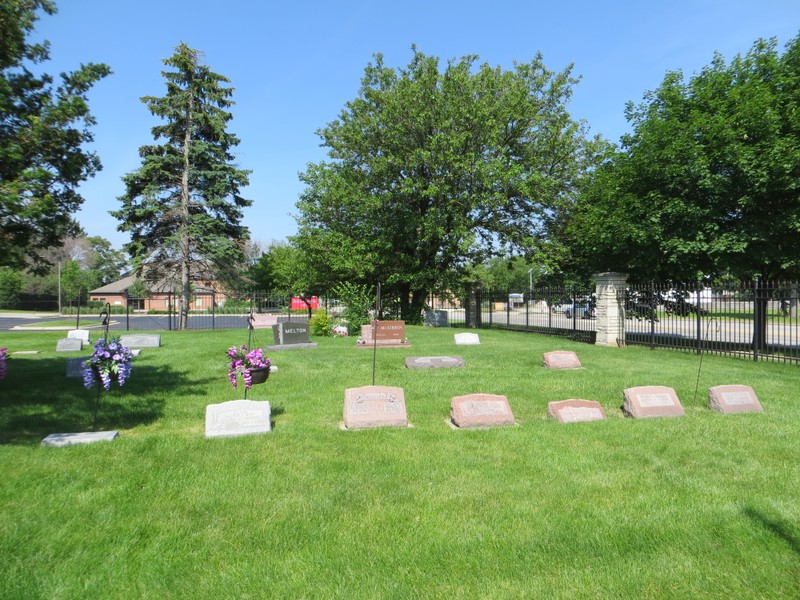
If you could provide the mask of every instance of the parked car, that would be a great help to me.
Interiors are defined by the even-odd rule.
[[[595,303],[593,298],[577,298],[575,299],[565,298],[551,305],[551,311],[555,313],[563,313],[566,318],[571,318],[575,315],[579,315],[582,319],[595,318]]]

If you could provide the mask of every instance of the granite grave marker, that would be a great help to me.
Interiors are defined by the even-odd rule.
[[[56,352],[66,352],[81,351],[83,347],[83,343],[81,339],[73,338],[65,338],[57,340]]]
[[[451,423],[460,428],[474,428],[512,425],[516,423],[506,396],[501,395],[477,393],[451,398]]]
[[[624,389],[624,395],[623,412],[628,416],[636,418],[671,417],[684,416],[685,412],[673,388],[664,386],[643,386]]]
[[[571,351],[551,351],[543,354],[543,366],[546,368],[567,370],[583,368],[575,352]]]
[[[205,437],[228,437],[267,433],[271,431],[271,407],[269,402],[265,401],[241,400],[235,400],[217,404],[206,405]]]
[[[564,423],[585,422],[605,419],[606,417],[602,407],[599,402],[593,401],[574,399],[558,401],[548,403],[548,414],[560,422]]]
[[[156,348],[160,347],[160,335],[156,334],[129,334],[120,336],[120,343],[129,349],[136,348]]]
[[[723,414],[735,414],[740,413],[763,412],[763,408],[754,391],[751,387],[743,385],[722,385],[709,388],[708,401],[709,408]]]
[[[430,356],[426,357],[406,357],[405,362],[406,367],[410,369],[443,368],[464,367],[465,363],[462,357],[458,356]]]
[[[345,391],[344,408],[344,426],[348,429],[361,429],[377,427],[407,427],[408,423],[404,394],[404,390],[400,387],[382,386],[365,386],[357,388],[350,388]]]
[[[101,431],[99,432],[59,433],[49,435],[41,441],[41,445],[51,447],[62,447],[80,444],[87,444],[104,441],[113,441],[119,437],[119,431]]]
[[[480,341],[478,333],[459,333],[454,335],[455,343],[457,345],[480,345]]]

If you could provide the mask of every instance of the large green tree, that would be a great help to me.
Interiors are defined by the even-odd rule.
[[[151,282],[172,281],[180,291],[179,304],[180,309],[179,328],[187,325],[192,279],[214,277],[221,280],[232,278],[245,263],[244,244],[249,235],[247,228],[241,225],[242,209],[253,203],[240,195],[240,188],[248,184],[249,171],[240,169],[234,162],[233,150],[240,140],[226,129],[233,115],[226,110],[234,104],[228,78],[213,72],[201,62],[199,52],[182,43],[164,63],[173,70],[162,71],[168,89],[163,97],[142,97],[150,112],[166,122],[152,128],[154,139],[163,143],[140,147],[142,167],[122,178],[127,192],[119,198],[123,208],[110,213],[122,222],[117,229],[131,233],[131,242],[126,245],[138,272]]]
[[[748,277],[775,278],[800,276],[800,63],[800,38],[793,39],[780,54],[774,40],[757,42],[746,55],[736,56],[729,64],[718,54],[708,66],[687,81],[680,72],[669,72],[658,89],[647,93],[641,105],[628,105],[627,114],[633,132],[622,139],[622,149],[608,155],[605,164],[597,170],[595,180],[572,215],[568,236],[575,257],[590,269],[627,271],[638,279],[661,278],[682,279],[725,272]]]
[[[358,97],[346,104],[339,117],[317,132],[330,160],[310,165],[301,178],[306,186],[299,202],[299,233],[293,240],[327,284],[344,281],[374,285],[379,281],[400,296],[402,317],[416,323],[429,291],[453,285],[472,263],[510,250],[533,255],[543,250],[547,224],[557,206],[571,196],[573,185],[587,163],[585,130],[565,109],[576,81],[568,68],[558,73],[546,69],[541,56],[508,70],[478,64],[475,55],[451,61],[441,69],[438,59],[414,50],[409,66],[398,70],[385,66],[380,54],[366,68]]]
[[[102,168],[98,156],[86,148],[93,139],[90,127],[96,123],[89,110],[87,94],[94,84],[111,72],[107,65],[89,63],[70,73],[62,73],[58,85],[50,74],[34,74],[49,57],[49,43],[31,44],[26,40],[33,30],[40,11],[50,15],[56,12],[55,4],[49,0],[5,0],[0,3],[0,266],[27,267],[36,271],[46,270],[48,264],[41,251],[60,244],[65,237],[78,234],[79,228],[72,216],[84,201],[77,191],[79,184]]]

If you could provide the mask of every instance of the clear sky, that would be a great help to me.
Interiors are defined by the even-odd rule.
[[[164,96],[163,62],[181,41],[204,53],[206,66],[232,80],[235,104],[229,130],[239,136],[238,165],[253,172],[243,195],[255,201],[244,217],[253,239],[266,244],[296,233],[295,204],[302,188],[297,174],[326,157],[315,131],[336,118],[346,102],[356,97],[363,72],[375,53],[382,53],[388,67],[406,67],[411,57],[411,45],[446,62],[472,53],[488,64],[510,69],[515,62],[528,62],[540,51],[549,70],[560,70],[573,63],[573,74],[580,76],[570,107],[573,118],[586,120],[592,132],[615,142],[629,129],[624,116],[625,104],[658,87],[667,71],[682,70],[688,77],[710,63],[716,50],[727,59],[747,52],[757,39],[776,37],[781,48],[800,33],[800,0],[549,0],[409,0],[403,1],[325,0],[57,0],[58,14],[40,18],[31,40],[49,39],[52,59],[44,69],[53,74],[74,69],[86,62],[106,62],[115,72],[90,91],[90,107],[97,120],[94,146],[105,169],[79,188],[86,201],[78,217],[88,235],[101,235],[118,247],[129,240],[108,212],[121,206],[117,198],[124,192],[121,177],[139,167],[138,147],[152,142],[151,128],[159,122],[139,99],[144,95]]]

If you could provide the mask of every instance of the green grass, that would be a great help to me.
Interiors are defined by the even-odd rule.
[[[272,352],[279,371],[247,396],[272,402],[274,429],[269,435],[210,439],[204,437],[205,405],[244,397],[227,383],[224,355],[228,345],[246,343],[245,331],[161,332],[163,348],[142,351],[129,384],[102,397],[98,429],[119,429],[121,438],[113,443],[55,449],[38,446],[48,433],[87,430],[96,396],[65,375],[66,356],[53,352],[60,332],[14,332],[0,342],[12,351],[39,349],[41,354],[13,356],[0,395],[0,598],[797,598],[800,594],[800,370],[793,366],[705,356],[695,397],[699,357],[686,353],[638,348],[602,348],[530,334],[481,330],[481,346],[454,346],[452,329],[408,328],[411,349],[378,349],[376,383],[403,387],[412,428],[341,431],[344,389],[372,384],[372,352],[355,348],[353,339],[318,339],[317,350]],[[446,424],[451,397],[476,392],[506,394],[518,426],[476,431],[455,431]],[[683,418],[635,420],[621,416],[622,392],[627,387],[650,384],[674,387],[687,413]],[[723,416],[706,409],[707,388],[728,383],[752,385],[764,406],[765,413]],[[603,422],[560,424],[546,418],[547,402],[571,397],[601,401],[609,418]],[[468,365],[464,369],[406,370],[404,356],[463,355]],[[543,351],[576,350],[584,368],[578,371],[551,371],[541,368]]]

